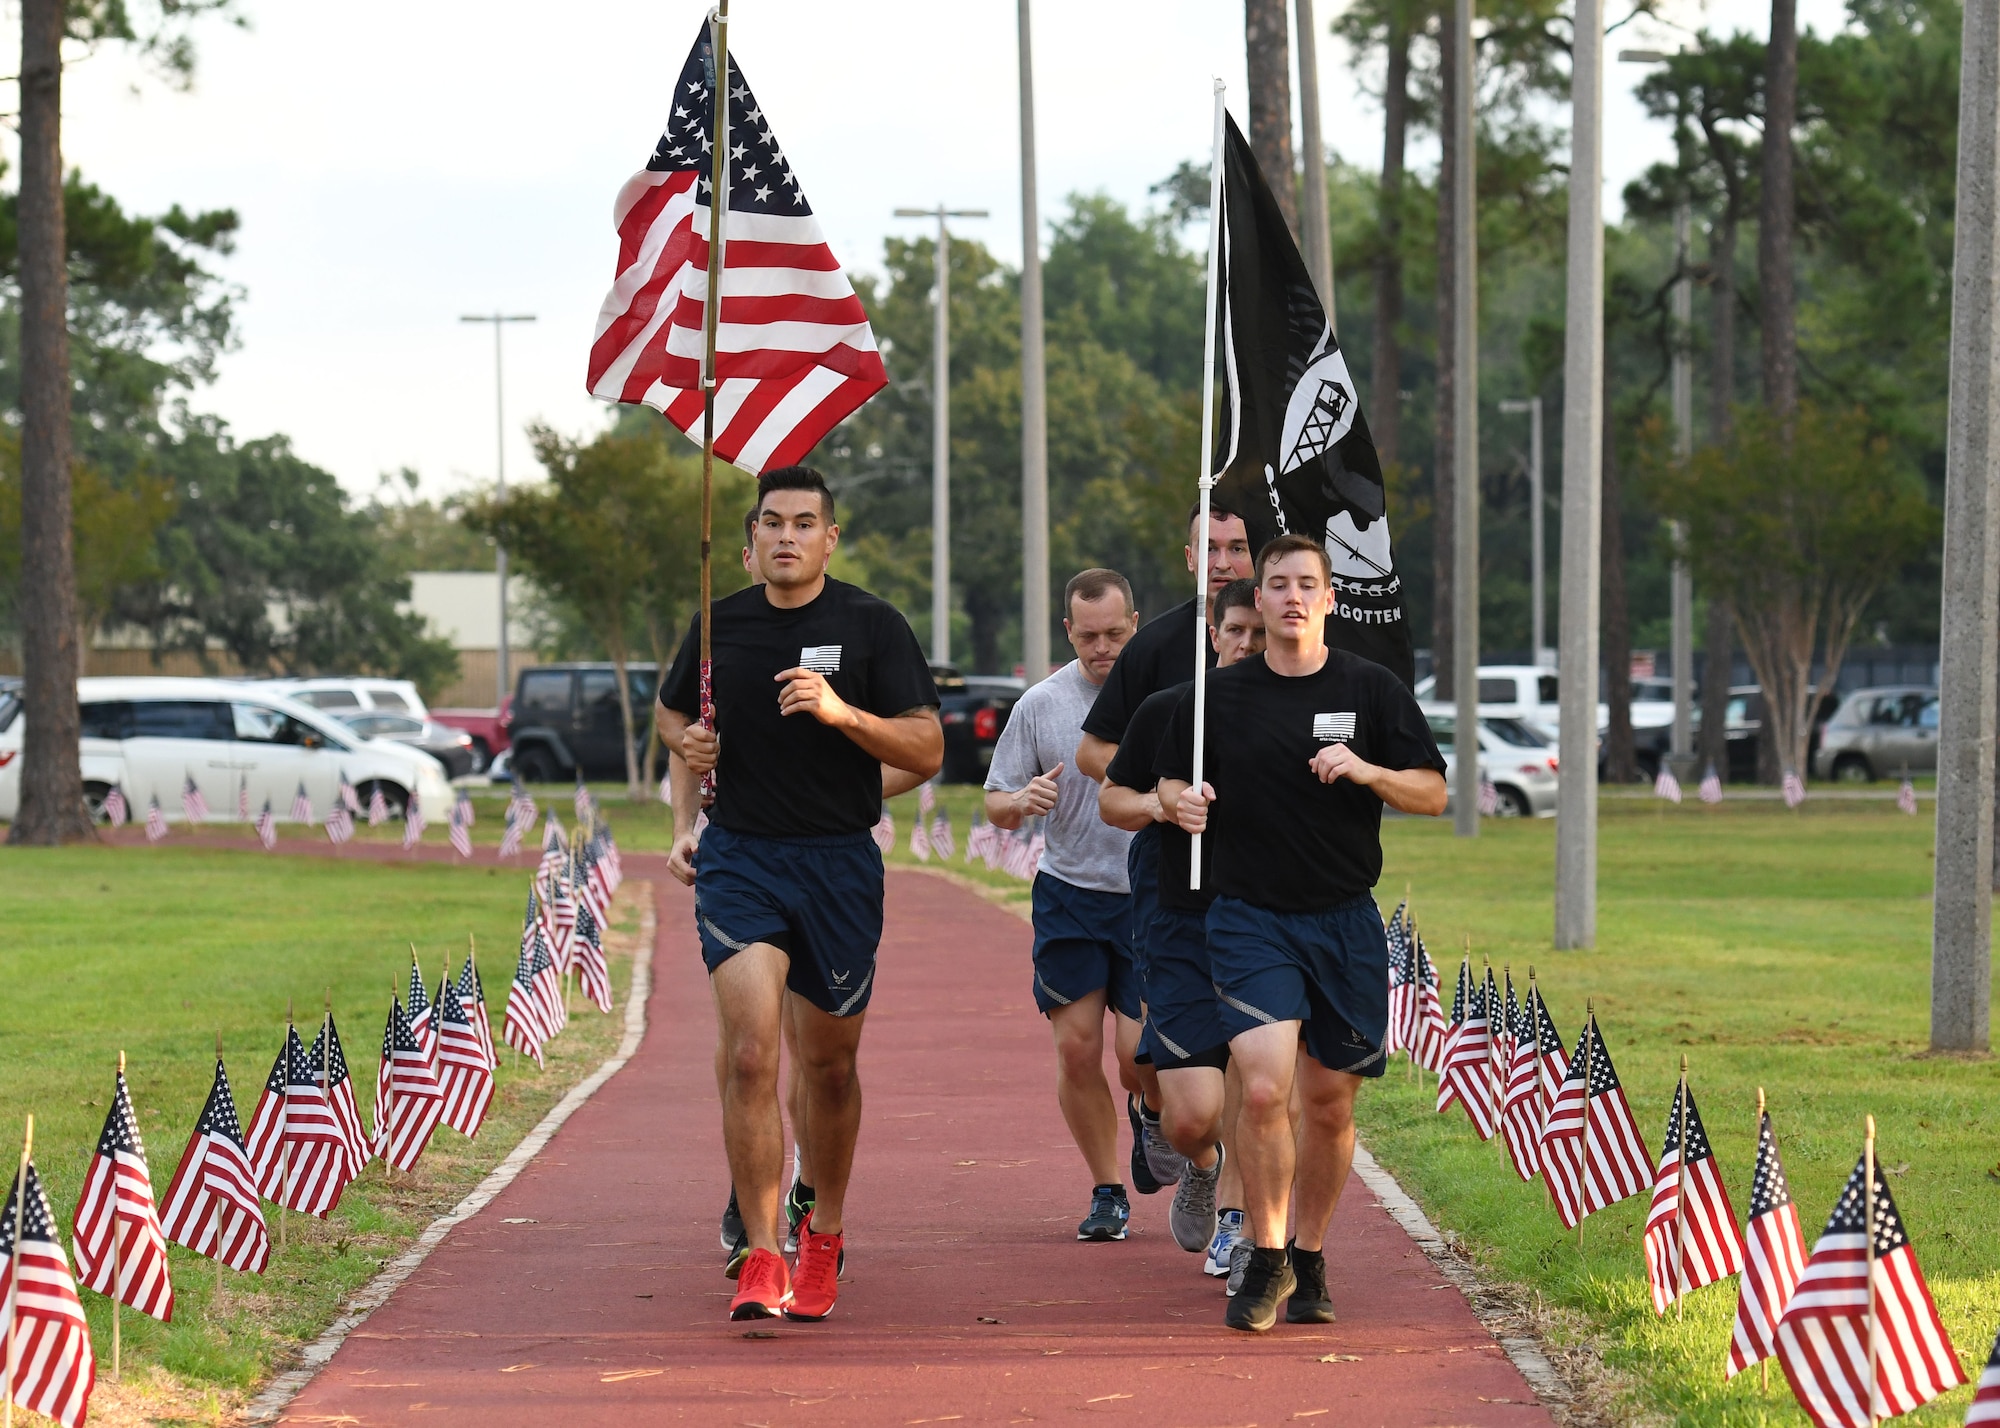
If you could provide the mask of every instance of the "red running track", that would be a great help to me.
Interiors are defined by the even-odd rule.
[[[1222,1326],[1222,1288],[1172,1241],[1165,1220],[1170,1192],[1136,1198],[1131,1238],[1115,1245],[1075,1242],[1090,1182],[1055,1107],[1050,1038],[1029,994],[1029,932],[1024,922],[944,880],[908,871],[889,875],[888,924],[861,1062],[867,1110],[848,1207],[847,1273],[834,1317],[819,1324],[730,1324],[716,1226],[728,1189],[712,1068],[713,1012],[691,927],[691,895],[666,877],[661,859],[629,856],[628,872],[655,880],[660,928],[648,1033],[641,1049],[483,1213],[451,1233],[414,1276],[356,1331],[280,1419],[289,1423],[499,1425],[682,1421],[701,1425],[1023,1423],[1088,1415],[1153,1425],[1412,1424],[1550,1425],[1550,1416],[1468,1307],[1360,1183],[1353,1181],[1328,1238],[1331,1291],[1342,1322],[1246,1336]]]

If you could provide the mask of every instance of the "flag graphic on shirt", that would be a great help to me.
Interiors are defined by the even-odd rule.
[[[1540,1150],[1542,1175],[1564,1226],[1573,1228],[1581,1219],[1646,1190],[1653,1179],[1650,1159],[1594,1015],[1588,1016],[1577,1049],[1546,1119]]]
[[[332,1014],[328,1012],[307,1056],[339,1125],[347,1162],[343,1173],[348,1182],[357,1178],[372,1157],[372,1146],[362,1120],[350,1071]]]
[[[1966,1380],[1937,1312],[1904,1225],[1878,1164],[1869,1186],[1864,1153],[1837,1201],[1776,1331],[1776,1355],[1802,1409],[1821,1428],[1867,1428],[1872,1421],[1908,1413]],[[1875,1372],[1872,1393],[1868,1373],[1871,1326],[1875,1342]],[[1867,1253],[1871,1223],[1874,1245],[1872,1292]]]
[[[710,31],[702,29],[673,88],[673,112],[647,166],[625,183],[614,204],[613,217],[620,241],[614,283],[599,312],[588,362],[587,389],[604,400],[651,405],[699,443],[703,423],[702,356],[711,224],[711,145],[728,142],[713,440],[717,455],[752,473],[801,461],[822,437],[888,383],[865,309],[831,251],[771,126],[730,54],[725,137],[713,135],[716,78]]]
[[[1739,1300],[1724,1377],[1729,1378],[1776,1353],[1776,1328],[1804,1272],[1807,1258],[1800,1223],[1776,1145],[1769,1112],[1762,1114],[1746,1231],[1745,1269],[1739,1283]]]
[[[261,1273],[269,1260],[270,1243],[257,1186],[223,1061],[218,1057],[211,1091],[161,1206],[165,1232],[173,1242],[243,1272]]]
[[[1685,1294],[1744,1269],[1743,1245],[1729,1200],[1689,1084],[1683,1076],[1670,1109],[1664,1145],[1658,1161],[1643,1239],[1653,1306],[1659,1315]]]
[[[444,1099],[432,1062],[413,1033],[399,1002],[393,996],[383,1037],[374,1105],[374,1152],[395,1169],[414,1171],[443,1113]]]
[[[117,1074],[113,1100],[85,1178],[74,1221],[77,1278],[82,1284],[163,1322],[171,1322],[174,1298],[169,1276],[165,1236],[154,1204],[147,1156],[138,1129],[123,1071]]]
[[[190,824],[205,822],[208,816],[208,811],[204,796],[190,772],[184,775],[182,798],[184,816]]]
[[[89,1332],[66,1255],[58,1238],[53,1212],[33,1162],[10,1176],[4,1210],[0,1210],[0,1302],[8,1311],[4,1324],[9,1345],[10,1382],[0,1386],[17,1404],[72,1428],[83,1425],[94,1386],[94,1360]]]

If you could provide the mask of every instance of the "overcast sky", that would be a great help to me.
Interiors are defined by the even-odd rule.
[[[644,164],[664,121],[668,93],[707,7],[696,0],[439,3],[435,0],[356,0],[334,7],[243,1],[250,28],[205,27],[195,90],[174,94],[110,51],[71,68],[65,81],[65,159],[134,210],[234,207],[244,220],[238,250],[222,269],[241,288],[240,346],[196,405],[223,415],[242,439],[279,432],[361,494],[384,472],[412,466],[434,496],[493,479],[495,436],[492,330],[459,323],[466,312],[536,313],[538,322],[507,330],[507,469],[517,479],[535,474],[521,429],[533,417],[575,432],[596,429],[604,409],[583,393],[584,356],[615,253],[609,206],[622,180]],[[940,201],[994,214],[964,226],[1012,263],[1020,256],[1015,7],[1009,0],[737,0],[731,45],[843,263],[878,268],[884,235],[923,230],[891,209]],[[1241,121],[1244,74],[1241,0],[1042,0],[1034,46],[1041,202],[1045,221],[1071,192],[1101,190],[1133,206],[1183,159],[1207,157],[1210,77],[1220,72]],[[1371,169],[1379,162],[1380,112],[1336,44],[1321,40],[1322,123],[1331,148]],[[1629,64],[1608,75],[1607,198],[1667,151],[1667,132],[1637,111]],[[1764,32],[1768,10],[1747,0],[1677,1],[1687,24]],[[1842,20],[1838,0],[1804,0],[1801,22],[1826,30]],[[1675,44],[1671,31],[1619,32],[1614,44]],[[1318,0],[1322,24],[1341,0]]]

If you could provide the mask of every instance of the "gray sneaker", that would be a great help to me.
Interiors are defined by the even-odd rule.
[[[1226,1296],[1233,1298],[1241,1288],[1254,1246],[1248,1237],[1237,1239],[1231,1248],[1229,1273],[1226,1285]]]
[[[1206,1171],[1188,1163],[1170,1207],[1170,1229],[1177,1243],[1189,1253],[1200,1253],[1206,1249],[1217,1228],[1216,1191],[1225,1153],[1218,1143],[1216,1163]]]
[[[1188,1160],[1168,1142],[1155,1118],[1142,1118],[1144,1133],[1144,1156],[1147,1167],[1154,1179],[1162,1185],[1172,1184],[1182,1180],[1189,1168]]]

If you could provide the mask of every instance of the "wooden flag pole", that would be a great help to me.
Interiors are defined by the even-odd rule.
[[[392,997],[389,1015],[390,1032],[386,1054],[387,1069],[383,1079],[385,1089],[384,1124],[378,1125],[377,1132],[383,1143],[382,1157],[385,1169],[385,1182],[393,1183],[395,1167],[393,1157],[394,1102],[395,1098],[394,1063],[395,1049],[393,1040],[394,1022],[397,1011],[397,985],[392,981]]]
[[[1194,632],[1194,719],[1191,788],[1198,794],[1203,786],[1206,716],[1206,675],[1208,667],[1208,552],[1211,518],[1214,405],[1213,399],[1218,269],[1224,216],[1224,188],[1225,84],[1219,77],[1213,81],[1213,104],[1209,228],[1206,279],[1205,323],[1200,393],[1201,417],[1199,456],[1199,514],[1193,554],[1197,587]],[[1201,890],[1202,833],[1191,836],[1190,891]],[[1029,670],[1030,676],[1039,680],[1042,672]]]
[[[1685,1276],[1687,1237],[1685,1209],[1686,1201],[1688,1094],[1688,1078],[1689,1058],[1683,1053],[1676,1101],[1678,1149],[1675,1221],[1675,1286],[1677,1318],[1685,1320],[1684,1304],[1687,1291]]]
[[[115,1160],[112,1181],[112,1195],[110,1228],[113,1275],[112,1336],[112,1360],[111,1379],[114,1384],[122,1381],[122,1258],[120,1240],[120,1211]],[[118,1057],[118,1076],[119,1088],[123,1086],[126,1064],[126,1052],[121,1048]]]
[[[700,503],[699,690],[701,724],[707,729],[715,728],[712,671],[712,523],[715,403],[717,388],[717,335],[725,250],[729,179],[729,129],[728,0],[719,0],[710,20],[714,69],[711,151],[709,247],[704,312],[702,471]],[[713,800],[713,772],[702,779],[703,802]]]
[[[1585,1220],[1588,1212],[1586,1207],[1591,1145],[1590,1127],[1591,1077],[1593,1058],[1595,1029],[1593,1000],[1586,999],[1586,1025],[1582,1041],[1584,1060],[1582,1075],[1584,1083],[1582,1143],[1577,1182],[1577,1246],[1580,1253],[1583,1246]]]
[[[25,1208],[26,1178],[31,1159],[35,1117],[29,1115],[26,1120],[26,1131],[18,1171],[15,1197],[16,1213],[13,1228],[9,1283],[5,1319],[5,1383],[0,1385],[0,1425],[11,1428],[16,1360],[16,1312],[19,1299],[19,1278]]]
[[[1877,1380],[1879,1352],[1877,1289],[1875,1278],[1876,1259],[1873,1187],[1876,1170],[1876,1124],[1873,1115],[1865,1117],[1864,1160],[1864,1231],[1866,1242],[1867,1299],[1866,1313],[1868,1401],[1867,1421],[1871,1428],[1879,1421]]]
[[[1760,1085],[1757,1089],[1757,1126],[1755,1142],[1760,1154],[1766,1108],[1766,1097],[1765,1088]],[[1761,1391],[1768,1393],[1770,1385],[1769,1366],[1769,1355],[1760,1360],[1761,1380]]]
[[[279,1247],[282,1253],[287,1247],[288,1217],[288,1203],[290,1195],[290,1159],[288,1143],[289,1075],[289,1047],[295,1030],[294,1009],[292,1002],[288,999],[288,1032],[281,1058],[282,1064],[279,1139],[277,1149],[280,1161],[281,1178],[280,1225]]]
[[[223,1238],[222,1203],[220,1197],[211,1195],[211,1216],[214,1239],[213,1244],[215,1267],[215,1294],[219,1300],[223,1287]],[[223,1054],[223,1033],[217,1028],[216,1035],[216,1052],[219,1065]]]

